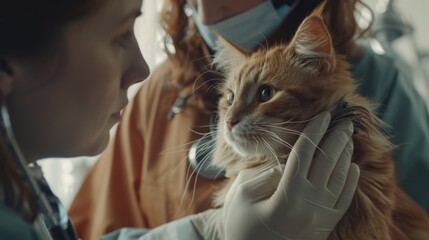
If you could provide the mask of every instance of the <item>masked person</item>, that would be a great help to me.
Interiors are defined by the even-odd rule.
[[[212,194],[223,179],[206,179],[213,174],[187,176],[191,164],[188,160],[188,150],[192,142],[201,138],[200,133],[208,132],[210,121],[211,112],[216,111],[216,97],[210,90],[220,76],[209,69],[216,42],[216,32],[235,44],[248,49],[254,49],[282,42],[288,42],[302,20],[317,5],[313,1],[287,0],[271,1],[253,0],[217,1],[201,0],[193,1],[165,0],[161,16],[161,24],[168,57],[154,72],[147,82],[140,89],[124,113],[116,134],[106,151],[89,173],[70,210],[79,232],[90,239],[120,227],[141,227],[152,228],[181,217],[203,211],[210,207]],[[359,91],[378,104],[379,117],[390,126],[392,141],[398,146],[395,151],[397,166],[398,182],[412,198],[429,211],[429,193],[426,189],[429,173],[429,121],[426,105],[414,88],[411,78],[402,72],[396,61],[389,54],[379,55],[373,51],[369,42],[359,36],[366,32],[359,27],[353,15],[362,2],[355,0],[327,1],[325,21],[332,36],[335,49],[346,56],[352,67],[352,74],[359,84]]]
[[[27,240],[37,239],[74,240],[78,237],[64,208],[50,189],[43,176],[43,172],[37,164],[38,159],[52,157],[69,157],[99,154],[108,143],[110,128],[120,119],[120,112],[127,103],[127,90],[129,86],[146,78],[149,74],[149,69],[141,54],[133,33],[133,24],[140,11],[142,0],[66,1],[21,0],[17,1],[0,1],[0,97],[0,239]],[[338,183],[345,186],[343,193],[333,200],[345,203],[332,216],[331,223],[335,225],[345,211],[355,190],[359,172],[357,165],[351,164],[351,168],[332,173],[349,176],[346,181]],[[324,113],[307,127],[310,132],[316,131],[322,133],[309,140],[302,138],[301,146],[296,146],[297,151],[317,148],[310,141],[319,142],[330,121],[329,114]],[[274,192],[278,184],[283,188],[288,181],[280,180],[281,174],[270,172],[259,176],[255,183],[262,187],[270,186]],[[201,238],[191,221],[186,220],[173,223],[168,225],[189,233],[181,239],[197,239]],[[205,221],[206,217],[221,213],[222,209],[208,211],[200,215],[194,215],[193,220],[208,227],[214,226],[220,221]],[[335,156],[333,160],[350,164],[352,149],[343,144],[344,154]],[[338,130],[350,136],[353,130],[349,121]],[[247,181],[251,180],[251,176],[242,175],[237,183],[244,188]],[[326,140],[335,146],[344,142],[328,136]],[[259,229],[255,224],[245,226],[239,222],[236,226],[244,229]],[[301,216],[312,217],[326,210],[315,210]],[[236,208],[245,214],[255,212],[250,207]],[[305,162],[310,166],[314,155],[308,154]],[[276,202],[283,207],[284,200],[280,198]],[[233,200],[227,204],[238,204]],[[214,234],[224,233],[222,229]],[[249,198],[243,195],[242,201]],[[314,230],[319,226],[312,224]]]

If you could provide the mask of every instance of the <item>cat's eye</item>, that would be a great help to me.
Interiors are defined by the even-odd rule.
[[[256,95],[257,101],[262,102],[266,102],[270,100],[274,95],[275,93],[275,89],[272,87],[268,85],[261,85],[257,92],[257,97]]]
[[[234,93],[231,91],[230,90],[227,94],[226,99],[227,103],[229,106],[232,105],[232,104],[234,100]]]

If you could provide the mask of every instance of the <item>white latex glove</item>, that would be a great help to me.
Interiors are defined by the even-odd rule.
[[[359,169],[357,165],[351,162],[353,147],[350,137],[353,131],[352,123],[348,121],[342,122],[329,133],[322,144],[321,151],[316,151],[316,147],[322,139],[330,121],[330,114],[325,112],[313,119],[305,129],[297,141],[287,161],[283,174],[277,169],[272,169],[261,173],[259,169],[249,169],[241,171],[228,192],[223,209],[205,212],[193,218],[193,224],[205,239],[248,240],[294,239],[312,240],[326,239],[349,207],[356,188],[359,176]]]

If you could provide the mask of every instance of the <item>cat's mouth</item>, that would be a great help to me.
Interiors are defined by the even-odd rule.
[[[275,148],[270,140],[266,140],[261,134],[253,133],[241,133],[237,134],[235,133],[231,133],[227,134],[226,139],[225,137],[227,143],[239,154],[243,156],[264,155],[272,155],[276,151]]]
[[[230,132],[225,135],[226,139],[232,144],[244,144],[250,141],[248,140],[251,139],[250,135],[242,133],[236,133]]]
[[[240,125],[239,126],[235,126],[235,127],[226,131],[226,136],[233,138],[242,139],[251,138],[256,136],[256,133],[253,131],[247,131],[250,129],[246,129]]]
[[[259,136],[259,134],[252,132],[240,132],[236,131],[238,132],[232,132],[229,134],[233,137],[243,139],[249,139],[254,138]]]

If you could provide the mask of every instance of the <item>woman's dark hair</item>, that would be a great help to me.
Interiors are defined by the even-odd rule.
[[[53,46],[57,37],[66,24],[85,15],[93,8],[95,0],[0,0],[0,59],[5,56],[21,58],[31,57],[40,53],[44,53],[47,49]]]
[[[10,68],[4,58],[25,59],[34,57],[47,53],[56,46],[62,31],[68,23],[83,17],[91,12],[95,11],[97,4],[102,0],[0,0],[0,70],[12,75]],[[33,196],[18,169],[16,161],[14,160],[4,139],[0,136],[0,202],[8,206],[17,212],[25,219],[32,222],[39,213],[35,207]],[[0,96],[0,104],[5,101],[4,96]]]

